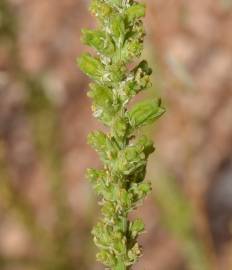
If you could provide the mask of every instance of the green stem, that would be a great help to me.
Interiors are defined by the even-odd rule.
[[[112,268],[112,270],[129,270],[129,267],[125,265],[124,261],[120,261],[122,262],[119,262],[115,268]]]

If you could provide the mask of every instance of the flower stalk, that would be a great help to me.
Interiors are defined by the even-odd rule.
[[[138,93],[151,87],[150,76],[152,72],[145,60],[133,65],[133,61],[140,57],[143,50],[143,42],[145,34],[142,19],[145,15],[145,5],[132,0],[92,0],[89,11],[97,17],[99,23],[97,29],[92,30],[86,29],[82,31],[82,41],[97,51],[96,55],[86,53],[77,60],[82,71],[94,81],[90,85],[88,95],[92,100],[93,115],[109,128],[109,132],[95,131],[89,135],[88,142],[98,153],[104,165],[102,169],[88,169],[87,175],[99,197],[102,215],[102,219],[94,228],[92,232],[95,243],[99,249],[97,260],[103,263],[108,269],[117,270],[129,270],[142,254],[141,248],[137,241],[138,236],[144,231],[144,224],[141,219],[129,220],[128,214],[141,203],[151,190],[151,182],[144,182],[148,157],[154,150],[153,142],[145,136],[138,136],[137,132],[141,127],[152,123],[160,117],[165,111],[161,104],[160,100],[146,100],[138,103],[129,109],[128,104]]]

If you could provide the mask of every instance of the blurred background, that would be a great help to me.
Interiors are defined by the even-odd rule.
[[[96,198],[84,175],[87,167],[101,166],[98,157],[86,143],[86,136],[92,130],[101,127],[91,115],[90,102],[86,96],[89,80],[76,68],[75,59],[86,49],[80,42],[80,28],[94,27],[95,21],[88,12],[89,0],[0,0],[0,270],[100,270],[104,268],[95,262],[95,249],[89,232],[99,216],[99,208],[96,203]],[[153,193],[132,216],[142,216],[146,224],[146,233],[139,239],[144,247],[144,255],[134,269],[141,270],[232,270],[232,58],[232,0],[147,0],[147,13],[145,24],[147,34],[144,54],[153,68],[153,88],[147,92],[147,96],[161,96],[167,109],[166,114],[154,127],[144,130],[154,139],[157,149],[149,162],[147,177],[153,184]]]

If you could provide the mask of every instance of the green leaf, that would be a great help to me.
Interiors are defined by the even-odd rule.
[[[95,49],[99,52],[107,56],[109,56],[113,54],[114,50],[114,45],[111,41],[109,37],[105,32],[97,30],[93,30],[85,29],[83,30],[82,31],[82,39],[83,43],[84,43]]]
[[[125,79],[126,75],[126,69],[125,65],[124,65],[117,63],[118,64],[113,64],[109,66],[108,70],[110,82],[117,83]]]
[[[109,125],[114,117],[116,113],[119,109],[121,105],[117,102],[117,98],[113,93],[112,89],[104,85],[100,84],[90,84],[90,91],[88,92],[88,96],[93,99],[92,111],[93,109],[94,116],[102,120],[104,123]]]
[[[122,6],[123,0],[104,0],[113,6],[118,7]]]
[[[130,212],[128,211],[131,210],[133,201],[133,197],[132,194],[128,193],[128,191],[122,188],[121,188],[119,196],[118,201],[119,206],[121,206],[122,210],[126,212]]]
[[[128,133],[129,126],[128,123],[128,119],[120,117],[116,118],[113,124],[113,128],[112,132],[114,137],[120,141],[121,139],[125,138]]]
[[[89,180],[90,181],[95,184],[99,180],[105,177],[106,175],[105,171],[104,170],[100,170],[94,169],[90,168],[92,169],[87,169],[86,176]]]
[[[153,123],[153,122],[164,114],[165,110],[165,109],[161,107],[160,100],[147,100],[140,102],[134,106],[128,114],[129,121],[131,125],[132,129],[135,129],[145,125]]]
[[[109,199],[113,198],[112,193],[111,187],[108,183],[108,178],[105,170],[88,169],[87,172],[87,177],[92,184],[94,189],[98,195],[102,195],[104,198]]]
[[[114,203],[112,202],[106,201],[108,202],[105,202],[101,210],[102,213],[106,219],[112,222],[112,218],[117,216],[117,211],[116,211]]]
[[[100,20],[104,20],[108,18],[112,12],[112,8],[107,4],[99,0],[93,0],[91,3],[90,8],[90,12],[100,19]]]
[[[128,176],[134,175],[138,173],[138,174],[142,175],[141,172],[143,172],[146,165],[148,156],[154,151],[154,149],[152,141],[143,136],[143,137],[133,144],[130,145],[123,149],[118,153],[118,157],[115,161],[113,166],[114,170]]]
[[[116,264],[116,259],[114,255],[115,254],[113,254],[106,250],[102,250],[96,255],[97,261],[98,261],[102,263],[111,268],[115,266]]]
[[[124,39],[126,34],[126,30],[125,26],[124,17],[119,15],[116,15],[112,17],[111,22],[111,29],[114,41],[115,41],[115,45],[119,48],[121,48],[124,42]]]
[[[128,19],[129,22],[133,22],[135,20],[145,16],[145,5],[141,3],[136,3],[138,4],[135,4],[130,7],[126,10],[126,15]]]
[[[114,141],[110,139],[107,135],[100,131],[94,131],[96,132],[91,132],[88,137],[88,142],[100,155],[103,160],[107,162],[112,160],[116,158],[117,154],[117,146]]]
[[[101,63],[99,59],[95,58],[88,53],[84,54],[79,58],[77,62],[81,70],[87,75],[91,78],[98,81],[101,80],[104,75],[104,67],[102,63]]]

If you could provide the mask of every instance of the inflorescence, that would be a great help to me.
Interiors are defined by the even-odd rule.
[[[142,126],[152,123],[162,115],[165,111],[159,100],[152,99],[139,102],[129,110],[128,105],[135,95],[151,86],[150,76],[152,71],[145,60],[133,65],[133,61],[140,57],[143,50],[143,41],[145,34],[142,19],[145,15],[145,5],[132,0],[92,0],[90,10],[99,20],[98,28],[93,30],[86,29],[82,31],[82,38],[83,42],[98,52],[94,56],[89,53],[82,55],[78,61],[81,70],[93,80],[88,95],[92,100],[93,115],[109,128],[109,132],[96,131],[91,133],[88,138],[88,142],[98,153],[104,165],[103,170],[89,169],[87,174],[100,200],[102,219],[93,229],[94,242],[100,250],[97,256],[97,260],[103,263],[108,269],[119,270],[129,270],[141,255],[142,251],[136,239],[144,230],[144,224],[141,219],[129,220],[128,214],[140,204],[151,190],[151,182],[144,182],[148,157],[154,150],[153,142],[145,136],[140,136],[137,132]]]

